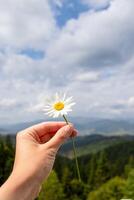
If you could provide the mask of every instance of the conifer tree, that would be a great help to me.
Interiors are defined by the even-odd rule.
[[[97,166],[94,179],[95,188],[98,188],[99,186],[107,181],[110,175],[110,172],[107,158],[105,150],[104,150],[100,152],[99,157],[97,162]]]
[[[45,181],[42,185],[42,189],[39,195],[38,200],[64,200],[65,198],[65,194],[64,194],[62,185],[59,181],[59,180],[55,171],[52,171],[49,177],[48,177],[47,181]]]
[[[132,169],[133,167],[134,169],[134,156],[131,155],[129,158],[128,163],[129,164],[125,165],[125,177],[128,177],[129,174]]]
[[[94,186],[94,181],[96,166],[96,154],[92,154],[91,159],[89,163],[88,169],[88,173],[86,174],[89,174],[88,180],[88,184],[91,191],[92,190]]]
[[[81,181],[80,181],[77,179],[73,179],[70,183],[70,189],[71,193],[69,197],[68,195],[68,199],[72,200],[76,199],[81,200],[85,200],[87,196],[87,195],[89,192],[89,188],[86,184]]]
[[[125,180],[119,177],[115,177],[104,184],[98,189],[90,193],[87,200],[121,200],[119,199],[123,198],[124,190],[126,182]]]
[[[129,198],[134,199],[134,170],[133,168],[129,174],[126,184],[125,193],[124,191],[125,195],[125,198]]]

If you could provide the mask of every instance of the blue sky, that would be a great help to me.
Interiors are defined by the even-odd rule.
[[[98,6],[94,7],[92,4],[91,5],[89,0],[89,4],[85,3],[80,0],[65,0],[61,1],[63,2],[61,6],[57,5],[58,4],[54,5],[55,11],[55,15],[58,26],[63,27],[66,23],[68,20],[73,19],[78,19],[79,15],[82,13],[89,11],[93,9],[97,12],[97,11],[99,12],[103,10],[108,9],[110,5],[108,2],[108,1],[104,4],[100,5],[102,6]]]
[[[68,20],[73,19],[77,19],[81,13],[85,12],[89,10],[89,6],[85,4],[82,4],[81,0],[76,0],[72,1],[70,0],[67,0],[63,1],[63,2],[62,6],[55,5],[55,9],[56,9],[55,13],[56,19],[58,26],[63,27],[66,23]]]
[[[133,45],[134,41],[134,26],[133,17],[134,1],[130,0],[79,0],[75,1],[67,0],[49,0],[45,1],[41,0],[36,1],[30,0],[22,0],[22,4],[17,0],[10,1],[8,0],[0,0],[1,7],[0,8],[0,74],[0,123],[12,123],[35,120],[45,117],[42,111],[45,98],[59,91],[64,92],[74,97],[76,104],[71,116],[79,116],[120,119],[121,118],[134,118],[134,95],[133,91],[134,85],[134,49]]]
[[[43,59],[45,55],[44,51],[32,49],[27,49],[29,48],[22,50],[19,52],[21,55],[25,55],[31,58],[37,60],[35,59],[39,60],[37,59]]]

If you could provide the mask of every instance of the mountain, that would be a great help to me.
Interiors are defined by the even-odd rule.
[[[72,118],[72,120],[80,132],[85,135],[94,134],[118,135],[124,135],[128,134],[130,135],[134,135],[134,122],[131,120],[123,120],[105,119],[81,119],[77,118],[76,120],[74,117],[74,121]]]
[[[6,130],[2,128],[0,128],[0,132],[5,132]]]
[[[130,136],[125,136],[126,142],[125,140],[121,142],[117,143],[114,143],[110,146],[106,147],[103,151],[99,151],[95,153],[89,153],[81,155],[78,157],[78,161],[82,180],[90,185],[91,188],[94,188],[94,183],[96,187],[99,183],[100,185],[102,184],[97,181],[107,182],[106,181],[116,176],[120,176],[124,178],[126,177],[129,172],[131,168],[134,168],[134,139]],[[67,177],[67,173],[68,174],[73,177],[76,175],[76,171],[75,160],[64,156],[58,155],[54,166],[57,173],[60,179],[62,180],[63,176]],[[67,168],[68,168],[71,173],[68,173]],[[101,177],[102,179],[99,178]]]
[[[100,119],[84,117],[71,117],[70,120],[78,130],[80,135],[89,135],[94,134],[109,135],[124,135],[128,134],[130,135],[134,135],[134,124],[133,120],[123,120],[105,119]],[[1,124],[0,129],[4,129],[8,132],[6,133],[15,133],[21,130],[33,125],[44,121],[44,119],[39,119],[39,120],[28,122],[19,123],[15,124],[2,125]],[[46,119],[45,121],[50,121],[50,119]],[[60,120],[64,120],[62,119],[57,119]]]
[[[75,138],[75,142],[77,150],[77,156],[87,155],[88,154],[92,153],[96,153],[100,151],[101,150],[116,144],[122,143],[128,141],[134,141],[134,136],[129,135],[119,136],[107,136],[99,135],[93,134],[95,135],[83,136]],[[70,139],[68,142],[64,144],[60,150],[59,154],[63,155],[67,157],[72,158],[73,157],[73,153],[72,142]]]
[[[2,128],[0,128],[0,134],[5,134],[9,132],[5,129],[3,128]]]
[[[35,120],[37,121],[26,122],[11,124],[1,125],[2,129],[5,129],[8,134],[11,133],[16,133],[21,130],[25,129],[35,124],[37,124],[43,121],[44,120]]]

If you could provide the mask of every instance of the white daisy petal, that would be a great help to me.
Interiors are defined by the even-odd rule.
[[[54,113],[53,116],[53,118],[57,118],[59,115],[59,113]]]
[[[75,105],[75,103],[71,103],[67,105],[71,107],[74,105]]]
[[[54,113],[56,112],[52,109],[48,111],[48,113],[52,113],[50,112]]]
[[[48,100],[46,103],[45,107],[44,107],[43,111],[47,113],[46,114],[50,116],[50,117],[54,117],[55,118],[60,116],[67,115],[68,112],[72,111],[71,107],[76,103],[74,102],[73,101],[73,97],[66,98],[66,94],[65,93],[61,95],[61,94],[56,93],[55,96],[49,99]]]
[[[70,103],[72,101],[73,97],[70,97],[66,99],[65,102],[66,103]]]
[[[50,114],[47,116],[52,117],[53,117],[53,114]]]
[[[65,101],[66,95],[66,93],[64,93],[62,100],[63,101]]]
[[[57,92],[55,95],[55,100],[58,101],[59,101],[60,98]]]
[[[47,111],[51,110],[51,108],[44,108],[43,111]]]

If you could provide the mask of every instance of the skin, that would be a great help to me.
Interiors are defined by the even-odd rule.
[[[17,134],[16,143],[16,151],[14,165],[12,172],[10,176],[6,182],[1,186],[0,191],[0,200],[34,200],[37,196],[41,188],[42,182],[47,179],[52,169],[55,159],[57,152],[60,147],[69,137],[73,137],[77,135],[77,131],[74,128],[72,124],[66,125],[66,122],[45,122],[33,126],[22,131]]]

